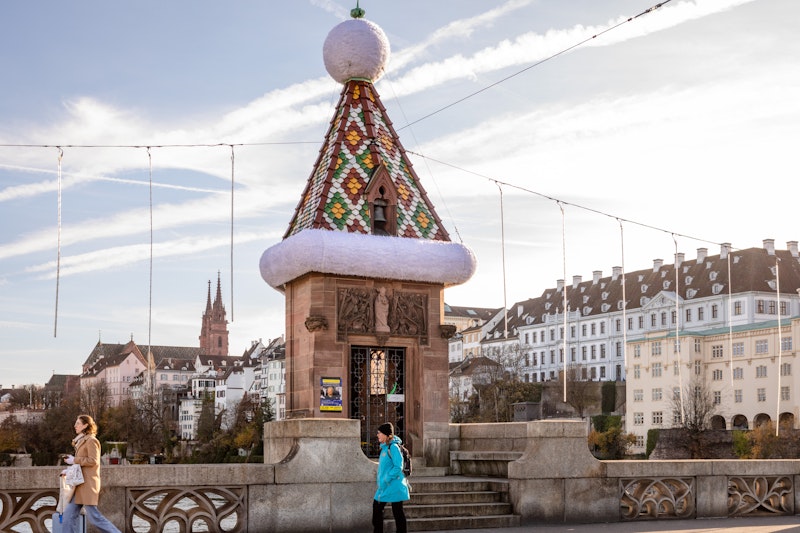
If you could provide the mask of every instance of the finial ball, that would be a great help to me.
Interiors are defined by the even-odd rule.
[[[390,48],[388,40],[382,29],[372,22],[361,18],[344,21],[333,28],[329,33],[323,45],[323,58],[326,69],[331,77],[342,84],[353,78],[364,78],[375,82],[381,77],[390,55]]]

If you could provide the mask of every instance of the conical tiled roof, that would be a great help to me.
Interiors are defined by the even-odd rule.
[[[381,102],[378,94],[371,82],[352,78],[344,84],[338,105],[318,158],[284,239],[306,229],[319,229],[367,234],[371,233],[370,209],[366,193],[372,181],[384,168],[397,193],[396,220],[396,236],[449,242],[449,237],[418,179]]]

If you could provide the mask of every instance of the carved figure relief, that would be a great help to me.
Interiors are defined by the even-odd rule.
[[[376,289],[356,288],[339,288],[337,296],[337,332],[340,338],[344,338],[349,334],[375,334],[379,336],[391,335],[420,337],[421,342],[427,343],[427,327],[428,323],[427,294],[396,292],[390,295],[386,287],[380,287]]]
[[[390,301],[387,295],[385,287],[380,287],[374,303],[375,328],[375,332],[380,333],[390,332],[389,322],[388,324],[389,305]]]
[[[373,295],[372,290],[359,288],[340,288],[338,292],[337,332],[342,333],[371,333],[374,327],[373,310]]]

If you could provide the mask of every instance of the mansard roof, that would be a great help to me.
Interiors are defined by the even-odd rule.
[[[366,194],[372,183],[381,173],[389,177],[397,193],[396,218],[396,236],[443,241],[450,241],[449,236],[426,194],[372,83],[362,79],[350,79],[344,85],[330,126],[312,171],[284,239],[306,229],[322,229],[352,233],[371,234],[370,209]]]
[[[483,321],[487,321],[493,318],[502,308],[489,308],[460,306],[452,306],[446,303],[444,305],[445,317],[455,317],[473,319]]]
[[[674,305],[676,295],[683,304],[698,299],[727,294],[729,290],[728,265],[730,264],[730,290],[733,294],[750,293],[775,293],[777,288],[776,264],[779,272],[781,293],[795,296],[800,288],[800,258],[796,250],[774,250],[766,247],[729,251],[713,256],[702,254],[698,258],[689,260],[679,259],[677,269],[677,293],[676,291],[676,264],[666,265],[660,260],[656,260],[651,268],[624,273],[626,310],[633,311],[661,305],[659,296],[664,296],[668,302],[667,306]],[[561,314],[564,307],[564,289],[567,295],[567,307],[572,312],[579,312],[581,316],[601,316],[609,312],[621,311],[623,297],[621,269],[615,267],[613,276],[601,277],[598,272],[591,280],[582,281],[579,277],[574,278],[572,284],[561,284],[557,287],[547,289],[538,297],[513,304],[508,310],[508,325],[509,337],[516,336],[518,327],[544,324],[548,317]],[[487,335],[486,341],[501,339],[505,327],[502,318]]]

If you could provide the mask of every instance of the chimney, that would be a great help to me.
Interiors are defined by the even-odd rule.
[[[708,250],[708,249],[703,247],[697,249],[697,262],[698,264],[703,262],[707,256]]]
[[[517,307],[517,317],[521,317],[523,313],[524,310],[522,305],[520,303]]]
[[[775,255],[774,240],[775,239],[764,239],[763,242],[763,248],[767,251],[768,255]]]
[[[685,254],[680,252],[675,254],[675,267],[677,268],[683,263],[685,256]]]
[[[561,291],[563,289],[564,285],[564,280],[562,279],[558,279],[557,282],[557,291]]]
[[[800,257],[800,255],[798,249],[798,241],[788,241],[787,244],[787,248],[791,253],[792,257],[796,258]]]
[[[622,274],[622,267],[620,266],[616,266],[612,268],[612,281],[616,281]]]
[[[578,287],[577,286],[581,283],[582,279],[582,276],[580,275],[574,275],[573,277],[573,281],[572,285],[573,289]]]
[[[663,264],[663,259],[654,259],[653,262],[653,272],[658,272],[662,266]]]
[[[731,248],[731,244],[729,243],[723,243],[720,248],[720,259],[727,259],[729,252],[730,254]]]
[[[593,284],[597,284],[601,278],[602,276],[602,271],[600,270],[597,270],[593,271]]]

